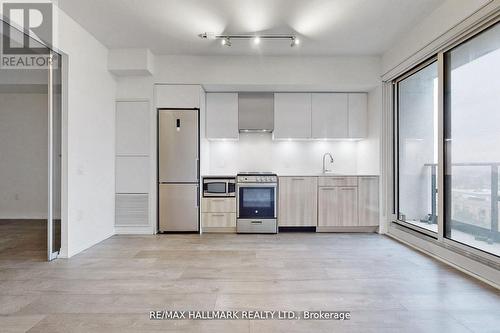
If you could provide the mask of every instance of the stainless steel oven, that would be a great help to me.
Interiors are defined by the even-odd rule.
[[[237,195],[237,233],[277,233],[277,207],[278,185],[278,179],[275,174],[267,173],[250,173],[246,174],[238,174],[236,191]]]
[[[203,177],[203,197],[235,197],[235,177]]]

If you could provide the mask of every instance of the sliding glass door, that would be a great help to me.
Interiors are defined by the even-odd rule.
[[[56,258],[61,248],[61,208],[62,188],[61,184],[62,180],[62,73],[61,69],[62,63],[62,59],[61,55],[51,50],[50,55],[51,61],[49,65],[49,86],[48,111],[49,115],[48,128],[49,166],[48,164],[49,176],[49,181],[48,185],[49,195],[48,210],[49,214],[47,235],[48,237],[48,259],[51,260]]]
[[[438,68],[437,61],[433,59],[400,78],[396,83],[397,93],[398,146],[398,221],[413,226],[424,232],[436,233],[438,229],[437,224],[437,167],[438,137],[437,124],[438,106],[437,102],[438,84]]]
[[[396,224],[431,237],[438,242],[472,256],[478,256],[496,263],[500,262],[500,228],[499,223],[500,185],[500,25],[498,20],[473,34],[467,35],[447,46],[430,58],[393,81],[395,139],[394,143],[395,163],[395,177],[394,181]]]
[[[445,87],[444,94],[445,184],[445,237],[452,240],[495,255],[500,257],[499,200],[500,133],[500,24],[498,23],[492,27],[444,53],[444,76]]]
[[[42,43],[0,18],[0,54],[2,58],[0,65],[0,127],[1,131],[0,154],[2,158],[0,162],[0,226],[10,226],[8,232],[0,232],[0,237],[5,246],[0,246],[0,250],[15,253],[23,253],[22,246],[31,246],[29,253],[33,252],[33,257],[39,252],[49,260],[56,258],[61,248],[61,236],[62,122],[62,57]],[[6,53],[6,45],[19,53]],[[23,53],[28,44],[34,53]],[[16,239],[28,239],[23,242]],[[43,243],[38,247],[39,242]]]

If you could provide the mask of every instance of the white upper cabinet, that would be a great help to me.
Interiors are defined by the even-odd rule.
[[[285,139],[289,138],[304,139],[311,138],[311,93],[274,93],[274,130],[273,137],[276,139]]]
[[[368,118],[367,93],[348,93],[348,110],[349,114],[348,129],[348,138],[363,138],[367,137]]]
[[[206,135],[207,139],[239,139],[238,122],[238,93],[206,93]]]
[[[312,93],[312,137],[316,139],[344,138],[348,138],[348,94],[344,93]]]
[[[188,84],[184,85],[172,85],[167,84],[163,85],[156,85],[155,90],[156,108],[200,108],[200,101],[202,94],[202,89],[200,85],[192,85]]]

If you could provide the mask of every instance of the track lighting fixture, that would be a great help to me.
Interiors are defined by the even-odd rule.
[[[300,41],[295,35],[275,35],[271,34],[257,35],[232,35],[228,34],[224,35],[218,35],[212,32],[206,32],[198,35],[201,39],[217,40],[221,40],[221,45],[228,46],[232,46],[231,41],[240,39],[245,40],[253,40],[253,44],[258,45],[263,40],[287,40],[291,42],[290,46],[293,47],[299,45]]]

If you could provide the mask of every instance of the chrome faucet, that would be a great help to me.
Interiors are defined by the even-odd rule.
[[[330,158],[330,163],[333,164],[334,160],[332,154],[327,152],[323,156],[323,173],[329,172],[332,170],[327,169],[325,165],[325,160],[328,155]]]

